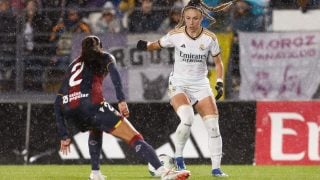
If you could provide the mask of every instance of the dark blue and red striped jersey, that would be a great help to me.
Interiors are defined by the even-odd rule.
[[[68,68],[61,86],[56,99],[55,106],[56,119],[58,127],[58,131],[60,136],[64,137],[68,134],[64,123],[64,119],[67,118],[66,114],[72,114],[68,116],[78,117],[77,118],[80,124],[83,118],[91,117],[95,113],[98,106],[104,101],[102,83],[107,74],[110,74],[113,84],[115,88],[117,97],[119,101],[126,100],[122,89],[122,85],[119,73],[115,65],[115,60],[113,56],[108,53],[104,53],[99,60],[99,64],[98,69],[91,65],[87,64],[80,58],[76,59],[72,62]]]

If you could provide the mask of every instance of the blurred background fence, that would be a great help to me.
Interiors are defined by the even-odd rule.
[[[101,1],[95,3],[87,1],[74,1],[49,2],[38,0],[31,0],[9,1],[5,0],[0,2],[4,8],[0,12],[3,24],[0,29],[0,100],[26,99],[31,100],[52,100],[67,66],[79,53],[79,43],[84,35],[91,34],[99,35],[103,39],[106,49],[116,56],[120,68],[124,77],[134,77],[135,80],[125,81],[125,86],[130,87],[131,82],[140,82],[140,89],[127,89],[130,102],[166,101],[163,89],[153,92],[164,85],[173,61],[173,50],[167,49],[150,53],[135,50],[135,44],[138,39],[156,40],[174,27],[180,15],[178,13],[183,5],[184,1],[174,1],[161,4],[160,0],[151,2],[138,1],[126,9],[122,1],[117,2],[109,1]],[[239,2],[224,12],[213,14],[217,20],[217,24],[211,24],[208,20],[204,19],[203,26],[215,32],[219,40],[226,72],[225,77],[226,86],[224,100],[235,100],[239,99],[241,80],[240,46],[239,34],[243,32],[252,33],[250,37],[255,37],[257,32],[262,33],[282,32],[282,37],[292,30],[302,32],[319,29],[317,21],[320,17],[318,1],[309,1],[305,8],[301,8],[298,1],[257,1],[245,0]],[[211,59],[208,59],[209,75],[213,86],[215,82],[215,76],[214,65]],[[309,96],[309,99],[317,99],[319,95],[319,89],[315,89]],[[213,6],[224,1],[219,0],[211,2]],[[137,93],[143,89],[148,92],[142,95]],[[319,47],[319,41],[315,39],[315,48]],[[271,38],[279,38],[279,35],[271,34]],[[155,68],[160,68],[162,73],[156,73]],[[313,57],[318,58],[317,53]],[[113,96],[109,100],[113,102]],[[270,82],[275,80],[271,77]],[[315,82],[319,87],[319,82]],[[109,84],[105,87],[109,89]],[[248,59],[245,54],[244,58]],[[276,66],[275,62],[272,66]]]

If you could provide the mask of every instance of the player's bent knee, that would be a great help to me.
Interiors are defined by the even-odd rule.
[[[188,105],[181,105],[177,110],[177,112],[176,112],[179,117],[181,121],[181,123],[182,123],[187,126],[191,126],[193,124],[194,118],[194,112],[192,106]]]
[[[208,115],[203,117],[204,123],[206,127],[209,134],[209,136],[213,138],[218,137],[220,136],[219,123],[218,119],[219,119],[217,115]]]
[[[140,134],[132,125],[129,121],[124,118],[118,127],[113,129],[114,130],[110,132],[111,134],[123,140],[127,143],[128,143],[138,134]],[[140,136],[142,137],[141,134]]]
[[[135,142],[139,140],[144,140],[143,136],[141,134],[137,134],[135,135],[130,139],[128,143],[130,146],[134,146]]]

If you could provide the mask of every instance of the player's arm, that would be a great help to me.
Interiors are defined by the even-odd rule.
[[[54,105],[55,116],[58,133],[60,140],[60,150],[62,153],[67,155],[70,151],[70,148],[71,140],[68,133],[67,128],[65,124],[64,117],[62,111],[61,102],[62,104],[62,95],[59,94],[56,99]]]
[[[220,53],[218,55],[214,56],[213,57],[214,63],[215,63],[217,78],[217,80],[223,80],[224,69],[222,59]]]
[[[119,71],[117,70],[114,57],[111,54],[110,57],[110,61],[107,66],[107,69],[110,74],[110,77],[115,89],[117,98],[118,100],[118,108],[121,114],[125,116],[125,117],[129,117],[129,110],[127,104],[125,100],[125,96],[123,92],[123,88],[121,79]]]
[[[137,49],[147,51],[145,50],[149,51],[158,50],[165,47],[174,47],[174,40],[171,38],[173,38],[172,33],[169,32],[164,36],[159,39],[159,40],[151,42],[142,40],[139,40],[137,43]]]
[[[142,40],[139,40],[137,44],[137,49],[141,50],[145,50],[150,51],[161,49],[163,47],[160,44],[160,40],[154,41],[155,42],[150,42]]]
[[[222,97],[223,93],[223,79],[224,69],[222,59],[220,53],[214,56],[213,57],[214,62],[216,67],[216,71],[217,77],[215,89],[217,90],[216,100],[220,99]]]

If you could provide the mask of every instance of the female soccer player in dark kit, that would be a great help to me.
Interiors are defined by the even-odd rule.
[[[129,111],[122,88],[121,78],[116,67],[116,62],[114,56],[107,52],[103,51],[100,39],[96,36],[87,36],[82,41],[82,48],[81,55],[77,58],[69,65],[60,89],[56,98],[54,106],[58,133],[61,139],[60,146],[60,151],[66,155],[70,152],[71,136],[68,130],[68,125],[73,124],[79,130],[83,132],[88,131],[90,132],[88,144],[91,158],[91,166],[92,170],[89,179],[102,180],[105,178],[100,171],[100,155],[102,147],[102,133],[107,132],[123,140],[133,148],[137,155],[149,162],[156,170],[156,175],[162,179],[177,179],[182,180],[187,179],[190,175],[190,171],[176,171],[168,169],[162,166],[152,146],[145,142],[142,136],[133,126],[128,120],[129,115]],[[102,89],[102,83],[107,74],[110,74],[112,82],[115,88],[118,101],[118,111],[114,108],[104,99]]]

